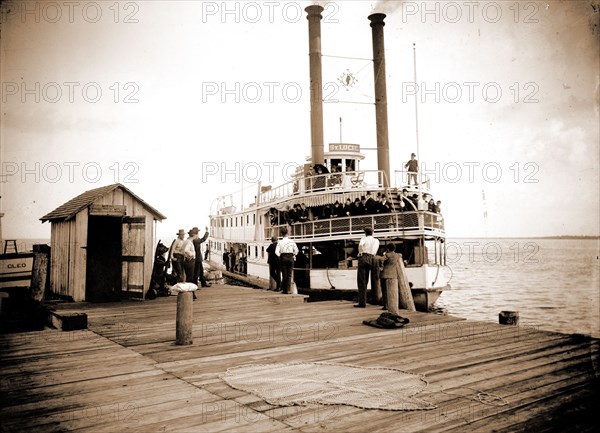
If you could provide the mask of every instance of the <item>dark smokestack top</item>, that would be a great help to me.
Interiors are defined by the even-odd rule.
[[[384,19],[386,18],[386,14],[382,13],[374,13],[370,15],[369,14],[368,18],[371,22],[370,26],[372,27],[375,25],[382,24],[380,25],[385,25]]]
[[[319,5],[312,5],[305,8],[305,12],[307,12],[307,18],[308,20],[310,16],[315,15],[320,15],[323,10],[325,8]],[[319,16],[319,19],[323,17]]]

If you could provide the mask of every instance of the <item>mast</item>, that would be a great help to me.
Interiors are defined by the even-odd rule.
[[[416,143],[416,149],[417,161],[420,161],[419,142],[419,132],[418,109],[418,90],[415,94],[415,121]],[[413,43],[413,68],[414,76],[415,90],[417,87],[417,77],[416,54],[416,45],[417,44]],[[421,173],[419,170],[417,174],[417,178],[418,192],[420,198],[421,196]]]

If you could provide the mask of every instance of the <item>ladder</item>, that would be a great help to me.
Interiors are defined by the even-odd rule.
[[[10,253],[18,253],[16,241],[17,240],[5,240],[4,243],[3,253],[5,254]],[[13,251],[8,251],[11,250]]]

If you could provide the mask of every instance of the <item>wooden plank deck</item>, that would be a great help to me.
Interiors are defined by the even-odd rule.
[[[222,285],[201,290],[194,304],[194,345],[175,346],[176,296],[152,301],[93,305],[79,303],[74,311],[88,313],[89,330],[64,332],[52,330],[0,335],[1,431],[189,432],[311,432],[564,431],[595,431],[598,392],[598,340],[580,336],[546,332],[527,327],[468,321],[452,317],[402,311],[411,321],[403,330],[378,329],[362,325],[362,320],[378,317],[381,310],[373,305],[361,310],[344,301],[295,303],[274,292]],[[418,396],[435,404],[439,408],[426,411],[391,411],[362,409],[350,406],[304,406],[282,407],[270,405],[255,395],[231,388],[220,377],[228,368],[251,363],[308,362],[318,361],[373,367],[387,367],[426,375],[429,386]]]

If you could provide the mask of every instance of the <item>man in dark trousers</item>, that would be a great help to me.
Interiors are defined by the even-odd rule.
[[[268,257],[269,273],[271,278],[275,284],[274,288],[272,287],[271,280],[269,286],[269,290],[280,291],[281,289],[281,272],[280,268],[279,259],[275,252],[278,242],[277,236],[272,236],[272,242],[267,249]]]
[[[226,248],[223,254],[223,263],[226,269],[226,271],[230,271],[230,260],[229,253],[227,249]]]
[[[364,228],[365,236],[360,239],[358,250],[359,255],[357,275],[358,297],[358,303],[353,306],[365,309],[367,301],[367,286],[369,279],[371,275],[371,288],[372,304],[378,304],[381,298],[381,291],[378,259],[376,258],[379,246],[379,240],[373,237],[373,229],[369,227]]]
[[[203,263],[203,256],[201,250],[201,244],[206,241],[209,235],[208,227],[205,227],[205,233],[203,237],[199,239],[199,230],[196,226],[190,231],[194,233],[193,243],[195,251],[195,261],[193,282],[197,285],[199,280],[202,287],[210,287],[210,285],[206,280],[204,276]]]
[[[282,275],[281,289],[284,294],[291,294],[291,286],[293,275],[294,260],[299,251],[295,242],[287,237],[288,233],[287,227],[282,227],[280,231],[282,238],[277,244],[275,251],[276,255],[279,256],[280,262],[280,267]]]

